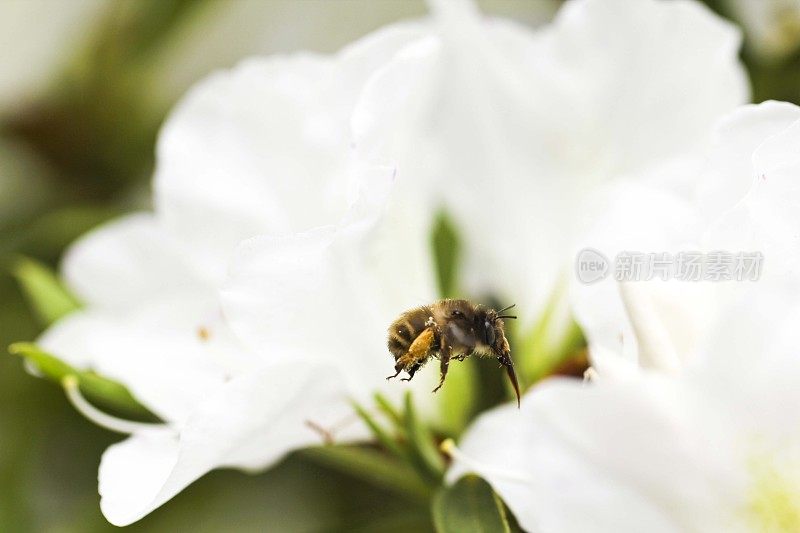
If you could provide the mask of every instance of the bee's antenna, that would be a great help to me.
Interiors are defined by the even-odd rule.
[[[499,315],[498,318],[503,319],[515,319],[519,318],[517,316],[507,315]]]
[[[497,310],[498,315],[502,314],[505,311],[512,309],[517,304],[512,304],[498,311]]]

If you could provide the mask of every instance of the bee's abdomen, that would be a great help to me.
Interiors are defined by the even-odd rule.
[[[388,331],[388,347],[393,356],[397,359],[404,355],[418,335],[427,327],[426,324],[431,316],[430,308],[422,307],[404,313],[391,325]]]

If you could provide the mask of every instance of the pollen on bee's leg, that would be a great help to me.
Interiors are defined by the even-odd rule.
[[[141,431],[168,427],[164,424],[137,422],[131,421],[118,418],[103,412],[86,400],[81,393],[78,378],[74,375],[67,375],[61,381],[63,388],[68,399],[75,409],[90,421],[103,428],[115,432],[125,434],[132,434]]]

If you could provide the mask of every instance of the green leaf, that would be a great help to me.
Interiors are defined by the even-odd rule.
[[[578,349],[587,344],[580,327],[571,319],[567,327],[562,328],[560,335],[554,338],[552,330],[537,327],[522,339],[522,350],[524,365],[524,383],[532,384],[551,374],[556,367],[561,364]]]
[[[347,523],[347,533],[406,533],[411,532],[418,533],[435,532],[429,510],[427,506],[419,509],[404,509],[400,512],[394,512],[390,514],[383,512],[367,521],[354,521],[354,523]]]
[[[566,283],[562,280],[553,290],[541,315],[533,328],[518,335],[519,342],[513,347],[516,354],[517,370],[522,377],[521,382],[529,386],[552,373],[553,369],[561,364],[577,350],[586,344],[582,331],[566,310]]]
[[[23,357],[43,377],[60,385],[66,376],[75,376],[78,380],[82,395],[93,404],[131,419],[150,422],[160,420],[145,407],[139,403],[123,385],[117,382],[101,376],[93,372],[79,370],[51,355],[43,351],[33,343],[14,343],[9,348],[9,353]]]
[[[363,480],[380,487],[397,492],[416,501],[428,503],[431,496],[431,488],[421,481],[414,471],[405,464],[398,462],[390,456],[373,449],[351,446],[324,446],[301,450],[299,454],[318,463],[335,469]]]
[[[443,433],[451,437],[458,437],[473,417],[477,408],[476,394],[480,388],[477,361],[472,358],[465,361],[450,365],[446,383],[436,394],[440,396],[440,408],[443,414],[441,422],[437,428]]]
[[[62,284],[54,272],[45,265],[29,258],[21,257],[15,263],[12,268],[12,273],[18,281],[25,295],[42,325],[47,326],[64,316],[80,308],[80,303]]]
[[[403,429],[404,422],[400,413],[382,393],[375,393],[374,398],[378,407],[395,425],[398,430]]]
[[[461,254],[461,244],[454,223],[445,213],[439,213],[434,221],[431,233],[431,241],[440,295],[444,297],[453,297],[457,295],[459,282],[458,267]]]
[[[510,528],[504,505],[486,481],[474,475],[467,475],[451,486],[442,487],[433,498],[432,507],[432,512],[436,529],[440,533],[510,533]]]
[[[439,451],[431,431],[419,418],[414,407],[411,393],[409,390],[405,396],[405,426],[411,452],[411,458],[417,468],[426,479],[435,483],[439,483],[443,476],[445,468],[445,462]]]
[[[51,260],[57,259],[68,245],[89,231],[104,223],[125,213],[122,208],[92,203],[86,203],[55,208],[45,213],[37,214],[34,219],[18,221],[14,224],[0,229],[0,254],[10,255],[15,254],[36,257],[40,259]]]
[[[357,403],[353,402],[353,406],[357,414],[368,427],[379,442],[389,451],[399,457],[406,457],[407,453],[402,449],[394,437],[388,434],[381,425],[377,423],[373,417]]]

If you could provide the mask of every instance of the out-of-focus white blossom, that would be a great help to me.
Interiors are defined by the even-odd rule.
[[[591,227],[579,245],[599,250],[611,261],[620,252],[631,251],[678,254],[685,252],[757,252],[763,254],[762,279],[785,277],[798,272],[800,246],[797,184],[800,179],[800,161],[796,154],[800,141],[800,108],[787,103],[769,102],[755,106],[744,106],[721,120],[715,129],[714,144],[703,157],[692,158],[645,173],[629,175],[608,187],[589,211]],[[660,280],[616,282],[612,278],[590,285],[575,286],[572,296],[574,311],[589,340],[592,361],[601,376],[633,371],[637,366],[677,372],[704,347],[708,329],[728,303],[750,289],[753,282]]]
[[[487,479],[513,510],[523,527],[531,531],[562,532],[796,531],[800,526],[800,486],[798,468],[800,457],[800,426],[795,407],[800,400],[796,383],[800,367],[797,321],[800,317],[796,287],[759,287],[737,305],[730,306],[713,329],[705,356],[689,367],[680,379],[645,370],[626,379],[604,380],[589,384],[559,378],[545,383],[524,397],[521,410],[505,406],[482,415],[462,439],[450,476],[453,480],[466,471],[475,471]]]
[[[798,254],[797,185],[800,181],[800,109],[790,104],[772,102],[742,107],[721,121],[716,129],[715,142],[704,160],[671,168],[612,188],[612,202],[604,204],[608,217],[597,219],[593,240],[603,251],[655,245],[668,252],[680,246],[703,250],[709,246],[748,247],[764,252],[765,272],[758,282],[628,281],[617,294],[616,287],[578,291],[578,316],[586,329],[601,379],[589,384],[559,379],[541,384],[526,395],[519,412],[505,406],[479,417],[461,441],[449,478],[454,479],[471,470],[485,477],[509,505],[525,528],[537,531],[793,531],[800,527],[800,485],[797,481],[800,438],[792,407],[800,401],[795,384],[800,367],[798,340]]]
[[[298,49],[329,53],[339,49],[354,39],[398,20],[419,18],[425,15],[426,8],[424,0],[352,0],[332,2],[328,0],[239,0],[232,2],[225,0],[210,0],[165,43],[154,66],[155,86],[162,99],[170,102],[183,93],[193,82],[216,68],[222,68],[246,56],[293,52]],[[482,7],[491,13],[500,13],[533,26],[541,24],[550,18],[557,8],[559,0],[481,0]]]
[[[467,282],[472,293],[492,292],[504,301],[515,301],[525,323],[537,316],[567,267],[572,243],[584,214],[584,201],[608,180],[659,165],[676,156],[703,148],[710,127],[719,116],[748,100],[747,81],[737,58],[740,32],[697,2],[679,1],[580,0],[566,3],[551,24],[533,32],[507,21],[483,18],[471,2],[433,1],[439,33],[405,48],[369,82],[353,118],[357,147],[368,158],[396,163],[407,200],[447,209],[454,214],[465,242]]]
[[[86,307],[55,324],[39,341],[44,348],[80,368],[90,368],[124,384],[141,402],[164,420],[165,425],[137,429],[130,438],[107,449],[99,473],[102,512],[112,523],[123,526],[141,518],[208,471],[218,467],[265,468],[292,450],[322,441],[306,422],[330,429],[353,418],[350,401],[387,384],[372,369],[388,374],[392,366],[382,338],[385,328],[375,329],[383,311],[433,299],[433,280],[425,242],[403,248],[404,261],[382,259],[382,215],[392,190],[395,169],[362,164],[352,155],[348,139],[348,111],[366,77],[399,46],[422,30],[415,25],[389,27],[333,57],[304,55],[248,61],[228,72],[216,74],[193,89],[168,120],[159,139],[155,192],[156,213],[134,215],[93,232],[73,246],[62,265],[65,278]],[[258,235],[263,235],[243,247],[272,242],[278,252],[253,281],[285,296],[262,314],[238,320],[236,282],[248,269],[248,252],[234,269],[234,281],[226,296],[232,303],[229,318],[218,297],[238,242]],[[314,252],[326,254],[334,241],[338,261],[333,278]],[[250,331],[261,328],[279,330],[269,345],[253,343]],[[366,436],[360,424],[349,424],[335,435],[340,441]],[[399,292],[381,289],[402,282],[404,300],[386,301]],[[298,341],[305,350],[294,350],[286,340]],[[421,379],[418,386],[433,387]]]

